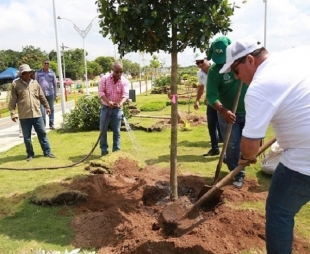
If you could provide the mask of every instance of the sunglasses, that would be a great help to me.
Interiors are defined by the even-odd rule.
[[[119,74],[119,73],[123,73],[123,71],[114,71],[114,73]]]
[[[201,61],[196,61],[196,64],[197,66],[204,63],[204,60],[199,60]]]
[[[236,60],[235,62],[238,63],[234,66],[231,66],[231,69],[235,74],[236,75],[238,76],[239,75],[239,71],[235,69],[237,68],[236,67],[242,63],[246,63],[245,62],[247,55],[243,57],[240,57],[242,58]]]
[[[44,65],[49,65],[49,63],[44,63]]]

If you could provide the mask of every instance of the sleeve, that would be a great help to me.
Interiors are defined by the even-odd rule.
[[[105,92],[106,80],[106,76],[105,76],[101,78],[98,90],[99,99],[100,98],[103,96],[105,96]]]
[[[218,89],[220,81],[220,77],[219,74],[217,74],[215,69],[211,67],[209,70],[207,80],[206,88],[207,93],[207,97],[208,103],[212,106],[214,103],[219,101],[218,96]]]
[[[127,80],[125,80],[124,85],[124,89],[123,93],[122,98],[129,98],[129,81]]]
[[[53,73],[54,75],[54,83],[53,81],[54,95],[56,98],[57,94],[57,80],[55,72]]]
[[[15,111],[17,102],[18,102],[17,99],[16,84],[17,83],[13,82],[11,87],[10,100],[8,106],[11,116],[11,118],[17,117],[17,115]]]
[[[249,88],[245,97],[246,120],[245,125],[242,132],[242,136],[251,139],[255,139],[264,138],[268,128],[270,122],[273,117],[274,113],[276,110],[273,104],[264,98],[256,94],[249,92]]]

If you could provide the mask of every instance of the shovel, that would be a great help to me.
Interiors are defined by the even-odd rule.
[[[227,127],[225,138],[223,144],[222,150],[221,151],[219,160],[217,165],[213,182],[213,185],[217,183],[218,181],[219,175],[226,152],[228,145],[229,140],[230,138],[233,125],[233,123],[229,123]],[[239,85],[237,93],[235,98],[233,107],[232,111],[235,115],[237,109],[241,92],[243,84],[243,83],[241,80]],[[204,185],[200,191],[197,197],[199,199],[207,192],[212,188],[212,186]],[[224,191],[220,190],[219,189],[218,195],[220,196],[215,196],[214,199],[217,200],[218,200],[222,193],[220,193]]]
[[[204,220],[199,215],[199,209],[202,204],[211,199],[215,196],[218,197],[222,194],[223,190],[220,189],[228,184],[247,164],[243,164],[238,166],[222,179],[218,182],[207,192],[192,205],[189,205],[189,201],[184,199],[180,201],[177,205],[168,205],[162,213],[160,217],[160,223],[163,227],[164,232],[168,232],[172,235],[181,235],[198,225]],[[277,140],[274,136],[273,138],[263,144],[260,148],[256,156],[257,157],[261,154],[268,148]]]

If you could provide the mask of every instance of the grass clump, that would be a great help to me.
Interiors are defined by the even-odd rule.
[[[159,111],[163,110],[166,106],[166,105],[165,101],[154,101],[150,102],[146,104],[141,107],[140,108],[141,111],[151,111],[149,112],[155,111]]]

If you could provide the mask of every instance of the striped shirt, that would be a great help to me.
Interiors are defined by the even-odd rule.
[[[99,95],[100,99],[103,95],[109,100],[107,101],[112,101],[117,103],[121,103],[122,98],[129,98],[129,82],[125,77],[121,76],[121,80],[120,78],[115,84],[112,72],[102,77],[99,87]],[[109,106],[106,103],[102,101],[103,105]]]

